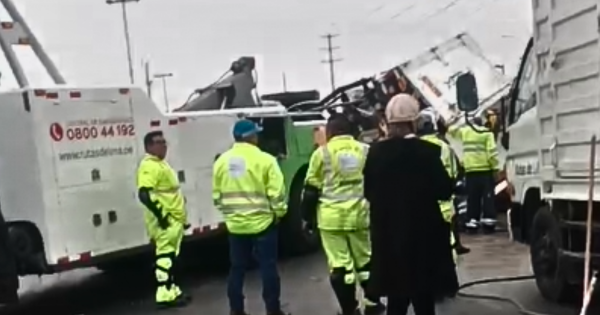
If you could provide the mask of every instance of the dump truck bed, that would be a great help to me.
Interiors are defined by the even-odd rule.
[[[536,59],[539,66],[537,92],[538,111],[537,116],[541,138],[538,149],[540,158],[540,169],[546,192],[553,198],[577,200],[587,200],[591,143],[592,136],[597,135],[600,128],[600,100],[599,79],[600,61],[597,0],[584,0],[580,1],[556,0],[553,5],[543,1],[534,1],[534,37],[536,48]],[[598,169],[598,158],[596,158],[596,172]],[[597,191],[594,196],[600,196]]]

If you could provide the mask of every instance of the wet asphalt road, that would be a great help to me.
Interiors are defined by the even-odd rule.
[[[227,264],[226,251],[223,242],[218,241],[210,244],[186,249],[189,257],[183,287],[193,294],[194,302],[185,309],[162,311],[154,310],[152,299],[153,293],[150,270],[138,267],[124,275],[111,275],[94,271],[79,271],[77,277],[61,276],[62,281],[41,291],[23,294],[23,305],[13,309],[0,309],[0,315],[27,315],[42,314],[65,315],[120,315],[175,314],[185,315],[208,314],[213,315],[228,314],[227,302],[225,293]],[[280,268],[283,290],[282,301],[286,310],[294,314],[327,315],[336,314],[336,304],[328,284],[326,266],[321,253],[281,261]],[[529,259],[526,247],[509,242],[504,235],[490,236],[470,236],[465,241],[474,251],[461,259],[459,270],[462,283],[486,277],[512,276],[530,274]],[[483,294],[496,294],[514,298],[531,310],[552,315],[578,315],[576,307],[560,306],[547,303],[539,295],[533,282],[516,283],[483,285],[468,291]],[[504,303],[457,298],[438,306],[439,315],[508,315],[519,314],[514,307]],[[252,314],[264,314],[260,297],[260,280],[254,271],[247,276],[247,311]]]

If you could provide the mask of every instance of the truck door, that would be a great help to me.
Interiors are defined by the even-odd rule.
[[[598,55],[599,44],[597,0],[572,1],[568,0],[556,0],[554,1],[533,1],[534,23],[534,36],[536,59],[538,67],[537,101],[538,111],[537,119],[541,136],[541,144],[538,148],[538,152],[543,180],[548,181],[559,181],[563,179],[583,179],[587,176],[590,150],[589,146],[592,135],[597,131],[600,100],[598,86],[599,82],[598,78],[600,62]]]
[[[16,263],[14,257],[10,251],[8,239],[8,228],[1,211],[0,212],[0,305],[7,304],[13,304],[18,302],[18,295],[19,281],[16,268]]]

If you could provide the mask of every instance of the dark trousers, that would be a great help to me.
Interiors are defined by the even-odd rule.
[[[253,258],[258,262],[263,286],[262,296],[266,307],[267,313],[274,313],[280,311],[280,279],[277,268],[278,250],[278,230],[274,225],[262,233],[255,235],[229,235],[230,257],[230,262],[231,266],[228,281],[228,295],[231,311],[237,313],[244,313],[244,299],[243,291],[245,274]]]
[[[415,315],[436,315],[435,306],[435,298],[433,294],[421,294],[423,295],[407,296],[389,296],[388,298],[387,315],[407,315],[408,313],[409,306],[412,305]]]
[[[454,246],[460,246],[462,245],[461,240],[460,229],[460,225],[458,217],[458,213],[457,215],[453,216],[452,220],[451,225],[450,227],[455,239],[455,244],[452,245]]]
[[[495,183],[493,171],[486,171],[484,172],[467,172],[465,176],[466,180],[467,200],[467,211],[469,220],[477,219],[478,223],[481,219],[496,219],[496,213],[494,203],[494,195]]]

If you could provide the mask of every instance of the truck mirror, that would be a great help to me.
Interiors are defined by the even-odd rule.
[[[477,109],[479,105],[477,87],[476,78],[471,72],[467,72],[462,74],[457,77],[456,82],[457,104],[460,110],[467,112],[471,112]]]

